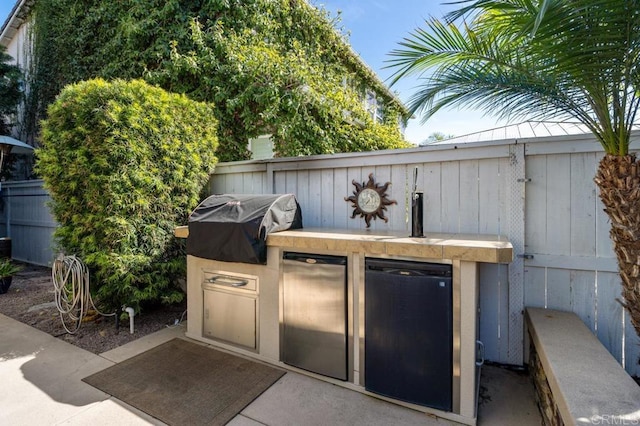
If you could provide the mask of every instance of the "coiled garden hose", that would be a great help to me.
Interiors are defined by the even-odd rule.
[[[75,256],[66,256],[60,255],[54,262],[52,268],[52,279],[55,290],[55,302],[64,328],[70,334],[75,334],[79,329],[83,319],[90,309],[103,316],[113,316],[117,314],[113,313],[107,314],[101,312],[96,308],[91,296],[89,282],[89,271],[86,265],[79,259]],[[68,322],[74,325],[70,327],[66,326]]]

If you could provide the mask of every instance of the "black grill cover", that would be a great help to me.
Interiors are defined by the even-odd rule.
[[[292,229],[302,228],[302,214],[298,203],[293,194],[275,195],[250,195],[227,194],[210,196],[198,205],[189,218],[189,235],[187,239],[187,254],[202,258],[232,262],[239,262],[257,264],[265,264],[267,259],[266,252],[266,238],[269,233]]]

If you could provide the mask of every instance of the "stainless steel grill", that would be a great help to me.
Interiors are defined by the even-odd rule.
[[[275,195],[235,195],[213,195],[204,200],[191,214],[189,220],[189,236],[187,240],[187,254],[202,258],[223,261],[262,264],[266,263],[266,238],[269,233],[302,227],[302,218],[300,208],[293,194]]]
[[[187,295],[189,315],[188,336],[217,341],[260,353],[260,308],[259,297],[261,285],[278,285],[277,260],[274,267],[268,265],[266,239],[269,233],[302,227],[302,219],[299,205],[293,195],[214,195],[204,200],[190,216],[187,243],[188,290]]]

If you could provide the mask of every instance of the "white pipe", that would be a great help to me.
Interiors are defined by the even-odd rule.
[[[134,322],[135,310],[131,307],[126,307],[124,311],[128,313],[130,320],[130,334],[134,334]]]

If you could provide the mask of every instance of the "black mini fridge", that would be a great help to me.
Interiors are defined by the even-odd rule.
[[[365,386],[368,391],[393,398],[446,411],[452,411],[452,378],[453,324],[452,265],[383,259],[367,258],[365,264]]]

